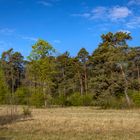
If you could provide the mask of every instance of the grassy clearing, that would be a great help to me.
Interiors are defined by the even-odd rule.
[[[3,137],[7,138],[7,140],[95,140],[93,139],[100,140],[139,140],[140,138],[140,110],[98,110],[94,108],[90,107],[72,107],[70,108],[60,108],[38,109],[33,109],[32,112],[32,118],[25,120],[21,119],[15,122],[0,127],[0,140]],[[0,110],[0,115],[4,114],[5,110],[6,110],[5,107],[1,107]]]

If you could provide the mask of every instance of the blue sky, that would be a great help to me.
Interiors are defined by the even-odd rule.
[[[25,57],[28,56],[31,50],[31,47],[36,41],[39,38],[46,40],[56,48],[58,52],[62,53],[66,51],[70,51],[71,55],[76,55],[81,47],[85,47],[90,53],[96,49],[101,40],[100,39],[101,34],[109,32],[109,31],[114,32],[120,31],[131,32],[133,39],[129,44],[132,46],[139,46],[140,44],[140,0],[0,0],[0,53],[10,48],[14,48],[15,51],[20,51]]]

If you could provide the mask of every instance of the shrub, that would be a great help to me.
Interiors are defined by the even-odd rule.
[[[68,99],[69,103],[73,106],[82,106],[83,104],[83,99],[81,95],[79,94],[81,93],[75,93],[71,95]]]
[[[115,96],[109,95],[108,93],[103,95],[102,95],[97,99],[96,104],[98,106],[99,106],[104,109],[112,108],[115,109],[121,109],[129,107],[128,106],[126,102],[126,101],[125,97],[119,97],[119,98]]]
[[[0,84],[0,104],[4,104],[8,102],[7,99],[8,91],[4,86],[3,88]]]
[[[15,93],[17,101],[17,103],[21,105],[25,105],[29,104],[30,93],[28,88],[22,87],[20,87],[20,89],[19,87]]]
[[[23,115],[26,117],[30,117],[31,115],[31,109],[30,111],[29,107],[23,107]]]
[[[133,102],[133,105],[136,107],[140,107],[140,92],[138,91],[128,91],[130,92],[129,95],[131,98]]]
[[[54,104],[60,105],[63,106],[69,106],[70,104],[70,103],[67,98],[68,97],[63,94],[62,94],[60,95],[54,99]]]
[[[54,100],[53,98],[53,104],[57,105],[68,106],[89,106],[93,104],[93,95],[89,94],[85,95],[80,95],[80,93],[74,93],[69,96],[64,96],[63,94],[58,97],[57,96]]]
[[[83,101],[82,105],[86,106],[90,106],[93,105],[93,95],[91,94],[86,94],[88,95],[83,95],[82,98],[82,103]]]
[[[47,95],[46,96],[47,105],[48,107],[52,105],[53,105],[54,101],[53,97],[49,94]]]
[[[43,93],[41,93],[39,89],[37,90],[35,91],[37,92],[33,91],[32,92],[30,99],[30,104],[38,108],[44,106],[44,97]]]
[[[8,102],[10,101],[7,101],[8,92],[8,88],[5,81],[4,74],[1,68],[0,69],[0,104],[10,103]]]

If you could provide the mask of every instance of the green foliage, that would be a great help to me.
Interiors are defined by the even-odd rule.
[[[89,106],[93,105],[93,95],[92,94],[82,95],[79,93],[74,93],[69,97],[68,98],[69,104],[73,106]]]
[[[6,98],[7,98],[8,93],[8,89],[4,78],[4,74],[1,68],[0,69],[0,104],[3,104],[8,102]]]
[[[129,93],[133,102],[134,106],[136,107],[140,107],[140,91],[128,91],[131,93]]]
[[[44,96],[42,92],[40,92],[40,89],[35,89],[37,90],[32,90],[31,93],[30,101],[30,105],[32,105],[38,108],[45,106],[44,105]]]
[[[47,107],[48,107],[54,104],[55,102],[54,103],[54,98],[49,94],[47,95],[46,96]]]
[[[32,51],[29,57],[27,57],[31,60],[38,60],[42,58],[46,58],[44,57],[48,56],[52,55],[55,51],[55,50],[47,41],[40,39],[32,46]]]
[[[80,62],[84,63],[83,64],[87,62],[85,61],[88,61],[89,54],[86,50],[85,48],[81,48],[83,49],[79,49],[81,50],[79,51],[77,56]]]
[[[98,99],[97,101],[96,99],[96,105],[99,106],[104,109],[110,109],[108,108],[117,109],[121,109],[128,108],[126,101],[127,100],[123,97],[118,98],[114,96],[112,96],[107,93],[105,93],[105,94],[100,96]]]
[[[71,95],[68,99],[68,100],[72,106],[82,106],[83,104],[82,95],[81,97],[80,93],[75,93]]]
[[[88,95],[83,95],[82,97],[82,101],[83,103],[82,102],[83,106],[92,106],[94,103],[93,95],[91,94],[86,94]]]
[[[72,93],[71,95],[67,96],[66,96],[63,94],[62,93],[59,97],[51,98],[51,101],[52,105],[56,105],[67,106],[92,106],[93,104],[93,96],[92,94],[82,95],[81,94],[77,92],[78,93]]]
[[[5,78],[5,80],[9,89],[10,89],[11,93],[14,93],[16,90],[21,84],[21,82],[23,78],[25,73],[24,72],[24,63],[25,61],[23,60],[24,58],[20,52],[14,52],[13,49],[9,49],[9,50],[2,53],[1,64],[2,64],[1,66],[3,70]]]
[[[23,105],[28,105],[29,104],[30,94],[30,93],[29,89],[24,87],[20,87],[20,89],[19,87],[15,93],[16,99],[18,104]]]
[[[124,108],[128,106],[132,106],[131,101],[136,106],[140,106],[139,100],[140,100],[138,91],[140,90],[140,47],[129,48],[127,41],[132,39],[129,33],[120,32],[114,33],[110,32],[101,36],[102,41],[96,50],[90,55],[88,51],[84,48],[81,48],[75,57],[70,56],[68,52],[58,55],[54,54],[56,50],[46,41],[40,39],[33,45],[31,53],[26,62],[23,60],[23,56],[18,52],[14,52],[13,49],[3,52],[1,60],[1,67],[3,72],[0,71],[0,103],[9,103],[11,97],[13,96],[14,100],[13,103],[25,105],[29,104],[38,107],[48,107],[52,105],[71,106],[85,106],[96,105],[100,106],[104,108]],[[10,90],[9,94],[7,94],[7,86]],[[129,90],[136,91],[129,94]]]
[[[130,34],[131,33],[123,32],[118,32],[113,34],[113,33],[110,32],[108,33],[104,35],[104,34],[101,36],[103,43],[100,44],[100,46],[106,46],[104,47],[115,46],[115,47],[122,46],[127,46],[126,42],[127,40],[131,40],[132,38]]]
[[[29,57],[30,63],[28,63],[27,67],[27,71],[26,71],[29,76],[30,83],[31,83],[33,87],[33,84],[36,91],[38,87],[39,88],[40,88],[42,93],[38,92],[35,94],[33,95],[32,93],[32,98],[34,98],[34,96],[39,96],[38,99],[39,97],[38,101],[35,101],[38,103],[37,106],[42,106],[42,103],[39,101],[43,99],[43,95],[44,97],[44,103],[45,107],[51,103],[48,103],[47,98],[48,95],[51,95],[53,88],[54,90],[55,82],[55,78],[54,78],[57,72],[56,71],[55,63],[55,59],[52,55],[55,51],[53,47],[47,42],[43,40],[38,40],[32,47],[32,51]],[[33,104],[35,104],[34,102]]]
[[[54,100],[54,104],[64,106],[68,106],[69,104],[69,103],[66,96],[63,94],[60,95],[56,98]]]

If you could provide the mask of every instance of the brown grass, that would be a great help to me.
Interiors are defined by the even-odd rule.
[[[90,107],[72,107],[70,108],[60,108],[38,109],[32,109],[32,119],[24,120],[26,119],[21,119],[13,123],[4,125],[0,130],[0,140],[2,136],[3,137],[13,140],[139,140],[140,138],[140,110],[98,110],[94,108]],[[5,110],[6,110],[5,107],[1,107],[0,110],[0,115],[4,114]]]

